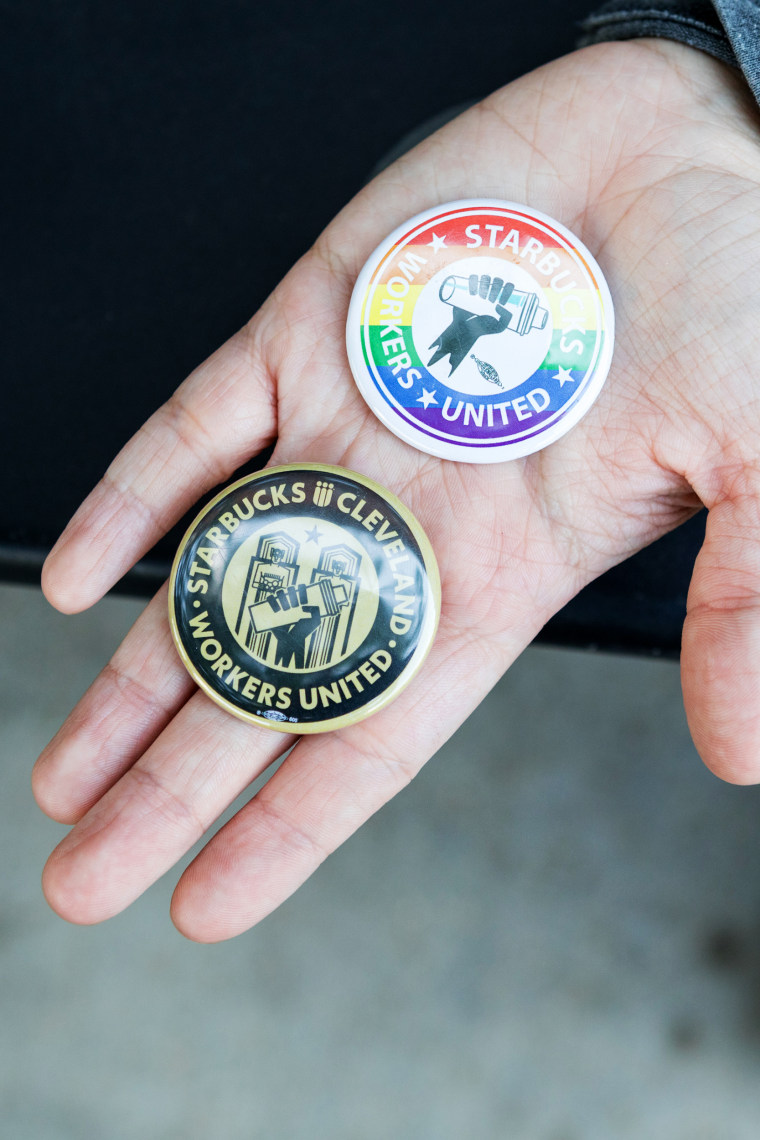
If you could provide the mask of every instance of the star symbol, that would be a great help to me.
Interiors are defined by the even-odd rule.
[[[575,382],[575,378],[571,374],[571,370],[560,366],[558,366],[558,371],[552,378],[560,381],[560,388],[567,382]]]
[[[307,537],[307,541],[314,542],[318,545],[322,542],[322,531],[321,533],[316,525],[311,530],[306,532]]]
[[[436,390],[430,392],[423,387],[421,396],[417,398],[417,402],[421,402],[426,409],[431,403],[437,405],[438,402],[436,398]]]
[[[433,240],[429,243],[426,244],[432,248],[435,253],[446,247],[446,235],[440,236],[433,231],[432,236]]]

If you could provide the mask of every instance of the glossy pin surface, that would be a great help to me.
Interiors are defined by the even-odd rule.
[[[286,732],[309,733],[325,731],[361,720],[391,702],[418,671],[434,637],[440,606],[439,576],[432,549],[419,523],[395,496],[367,478],[340,468],[306,464],[263,470],[228,487],[201,511],[181,543],[171,574],[169,608],[173,637],[186,668],[208,696],[237,717]]]
[[[453,202],[424,212],[400,226],[375,250],[358,277],[346,321],[349,364],[362,395],[380,420],[404,441],[421,450],[443,458],[468,462],[495,462],[525,456],[552,443],[570,430],[591,407],[606,379],[612,355],[614,332],[613,304],[602,271],[584,244],[560,223],[526,206],[490,200]]]

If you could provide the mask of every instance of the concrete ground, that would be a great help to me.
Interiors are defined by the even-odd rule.
[[[257,929],[227,944],[204,948],[184,941],[169,923],[167,908],[176,870],[124,914],[99,928],[70,927],[48,910],[37,884],[45,857],[64,829],[42,817],[28,791],[32,760],[138,613],[137,603],[110,598],[89,615],[66,619],[50,610],[36,590],[0,586],[0,859],[0,1133],[11,1140],[581,1140],[758,1140],[760,1128],[760,792],[722,785],[700,765],[685,728],[675,664],[532,648],[414,783],[326,864],[307,886]]]

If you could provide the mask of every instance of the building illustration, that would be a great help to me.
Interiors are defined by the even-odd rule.
[[[299,568],[298,559],[300,544],[284,531],[262,536],[249,564],[234,631],[240,641],[255,657],[267,662],[269,652],[272,647],[273,636],[271,632],[257,633],[251,623],[250,612],[251,606],[266,599],[278,591],[297,584]]]
[[[284,530],[262,536],[249,563],[238,607],[234,632],[238,640],[254,657],[267,664],[306,670],[325,668],[352,652],[351,631],[361,587],[360,554],[349,545],[339,544],[321,549],[317,565],[301,555],[301,544]]]
[[[312,571],[311,584],[326,579],[333,582],[339,581],[345,588],[346,600],[337,613],[325,615],[310,637],[306,659],[306,668],[320,668],[344,657],[350,650],[350,634],[360,588],[359,555],[349,547],[343,544],[326,548],[321,553],[317,568]]]

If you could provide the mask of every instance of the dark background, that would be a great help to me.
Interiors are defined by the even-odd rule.
[[[243,323],[399,138],[444,109],[479,97],[528,70],[572,49],[588,0],[544,0],[528,8],[475,0],[462,4],[293,3],[277,6],[233,1],[138,3],[126,6],[66,3],[1,4],[4,155],[2,242],[7,267],[2,498],[0,502],[0,578],[35,581],[46,550],[122,444],[195,365]],[[589,587],[546,628],[547,640],[677,654],[690,564],[704,523],[699,519]],[[170,535],[121,585],[122,590],[147,593],[164,578],[177,539]]]

